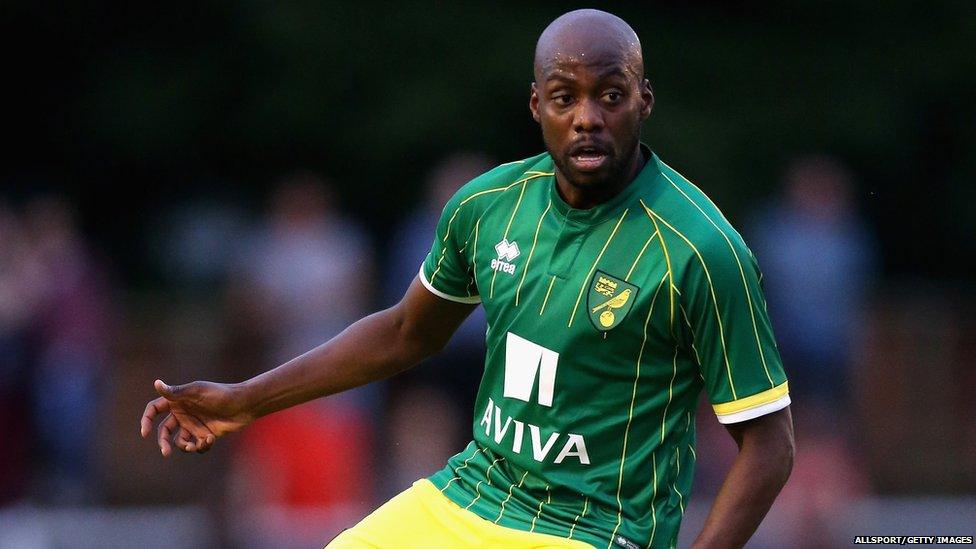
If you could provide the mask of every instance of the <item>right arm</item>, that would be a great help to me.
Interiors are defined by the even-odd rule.
[[[166,413],[170,414],[159,424],[157,440],[164,457],[172,452],[172,438],[182,451],[201,453],[209,449],[218,436],[241,429],[257,418],[317,398],[334,394],[399,373],[441,350],[475,306],[452,302],[434,295],[415,278],[402,300],[395,306],[363,318],[329,341],[271,370],[239,384],[222,384],[199,381],[179,386],[169,386],[157,379],[155,386],[161,396],[148,404],[141,420],[141,435],[147,437],[157,416]]]
[[[401,302],[393,307],[373,314],[358,321],[329,341],[296,358],[243,383],[245,400],[257,418],[313,399],[337,393],[391,376],[411,367],[441,350],[474,306],[455,303],[433,295],[415,278]]]

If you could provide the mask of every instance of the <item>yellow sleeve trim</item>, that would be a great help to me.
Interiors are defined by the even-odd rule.
[[[716,415],[726,415],[735,413],[754,408],[777,401],[784,396],[788,394],[788,382],[783,382],[782,384],[760,393],[729,402],[713,405],[713,409]]]

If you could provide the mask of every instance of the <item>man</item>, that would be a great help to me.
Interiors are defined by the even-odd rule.
[[[199,382],[173,388],[156,381],[161,397],[149,403],[141,428],[146,437],[157,414],[169,412],[157,433],[161,450],[206,451],[220,435],[240,429],[261,415],[395,374],[438,351],[478,301],[486,307],[488,352],[474,420],[474,440],[435,475],[418,482],[339,537],[331,547],[673,547],[694,473],[694,405],[702,388],[741,449],[695,544],[702,547],[742,546],[755,530],[790,473],[793,445],[787,385],[766,314],[755,259],[715,206],[696,188],[640,143],[640,127],[653,107],[653,94],[644,74],[641,47],[635,32],[620,18],[595,10],[578,10],[559,17],[544,30],[537,45],[529,109],[541,126],[548,153],[497,167],[464,186],[446,205],[431,252],[400,304],[359,321],[331,341],[275,369],[236,386]]]

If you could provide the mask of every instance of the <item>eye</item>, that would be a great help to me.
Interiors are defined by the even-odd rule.
[[[609,102],[614,104],[619,102],[623,98],[623,94],[617,91],[611,91],[604,94],[604,98]]]
[[[552,99],[557,105],[562,106],[567,106],[572,103],[572,96],[568,94],[561,94],[553,97]]]

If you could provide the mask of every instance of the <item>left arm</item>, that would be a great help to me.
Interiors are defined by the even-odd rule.
[[[794,448],[789,388],[763,297],[760,271],[756,259],[730,226],[724,231],[699,234],[679,281],[681,301],[678,309],[685,319],[676,335],[697,360],[706,391],[718,421],[726,426],[739,448],[738,454],[718,493],[702,531],[694,543],[695,548],[742,547],[757,528],[785,483],[792,468]]]
[[[739,452],[713,504],[702,530],[692,546],[697,549],[708,548],[742,547],[747,542],[763,519],[788,478],[793,465],[794,447],[793,425],[789,406],[781,410],[740,423],[726,424],[727,429],[739,447]]]

